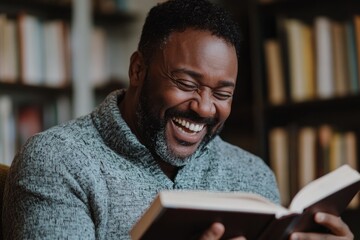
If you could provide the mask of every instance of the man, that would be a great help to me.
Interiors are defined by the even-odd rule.
[[[150,11],[144,26],[138,49],[131,57],[129,72],[130,84],[128,89],[114,92],[91,114],[52,129],[31,138],[14,160],[5,192],[4,226],[5,236],[9,239],[129,239],[128,231],[149,205],[158,192],[165,189],[195,189],[225,191],[244,191],[258,193],[275,202],[280,202],[273,174],[260,159],[236,147],[224,142],[217,136],[229,114],[237,76],[238,33],[235,25],[222,10],[203,0],[174,0],[159,5]],[[319,221],[339,236],[325,235],[330,239],[351,239],[351,233],[341,219],[328,215],[318,215]],[[224,231],[224,225],[215,222],[209,229],[199,235],[201,240],[220,239]],[[295,239],[322,239],[324,235],[299,233]]]

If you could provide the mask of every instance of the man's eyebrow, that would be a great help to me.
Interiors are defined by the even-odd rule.
[[[182,69],[177,69],[170,72],[173,74],[180,73],[184,73],[194,78],[195,79],[203,79],[203,75],[197,72],[188,69],[180,68]],[[227,80],[220,80],[218,84],[218,87],[235,87],[235,83],[233,81]]]
[[[218,85],[221,87],[231,87],[235,88],[235,83],[231,81],[227,80],[220,80]]]
[[[170,72],[173,74],[180,73],[184,73],[196,79],[202,79],[203,77],[203,75],[199,73],[188,69],[183,68],[177,69],[176,69]]]

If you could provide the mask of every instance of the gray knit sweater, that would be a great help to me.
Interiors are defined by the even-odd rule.
[[[187,165],[180,169],[174,181],[165,176],[146,147],[139,142],[122,118],[117,106],[123,95],[124,91],[116,91],[108,96],[106,100],[91,114],[50,129],[31,138],[17,155],[12,166],[5,191],[4,228],[6,239],[129,239],[129,229],[146,209],[159,191],[165,189],[195,189],[221,191],[242,191],[258,193],[275,202],[279,201],[278,192],[273,174],[262,160],[236,147],[224,142],[218,137],[211,141],[206,149],[192,159]]]

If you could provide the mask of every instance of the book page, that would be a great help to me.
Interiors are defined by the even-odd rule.
[[[180,208],[201,209],[214,210],[233,211],[246,212],[265,213],[279,215],[283,215],[289,212],[287,209],[279,205],[277,205],[262,197],[256,194],[238,192],[234,193],[199,191],[166,191],[160,193],[160,198],[163,205],[170,208]]]
[[[360,181],[360,175],[358,172],[347,165],[343,165],[337,169],[313,181],[300,190],[293,199],[290,205],[289,210],[296,212],[302,212],[305,208],[334,193],[356,182]]]

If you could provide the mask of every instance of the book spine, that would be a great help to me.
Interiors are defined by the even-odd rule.
[[[0,96],[0,164],[10,165],[15,154],[16,145],[15,134],[15,123],[12,99],[8,95]]]
[[[281,52],[280,48],[279,43],[276,39],[270,39],[265,42],[264,46],[265,52],[265,57],[267,69],[267,76],[268,96],[269,102],[274,105],[283,104],[286,102],[284,79],[282,64]]]
[[[287,151],[288,149],[288,134],[286,130],[282,128],[275,128],[270,131],[269,136],[269,145],[270,165],[274,172],[277,179],[279,189],[281,197],[281,201],[282,205],[288,205],[290,201],[290,194],[289,196],[290,188],[290,175],[288,170],[289,168],[289,156]]]
[[[320,98],[328,98],[334,96],[334,89],[333,66],[333,56],[332,52],[333,46],[331,35],[331,20],[325,17],[320,16],[316,17],[314,25],[315,31],[316,56],[317,76],[317,96]]]

